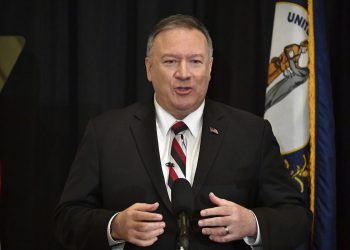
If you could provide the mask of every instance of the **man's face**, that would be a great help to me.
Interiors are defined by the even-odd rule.
[[[163,31],[155,37],[150,56],[145,59],[148,80],[152,82],[157,102],[167,111],[178,119],[182,119],[199,107],[205,97],[208,87],[212,65],[212,58],[209,58],[207,41],[204,35],[199,31],[195,29],[179,28]]]

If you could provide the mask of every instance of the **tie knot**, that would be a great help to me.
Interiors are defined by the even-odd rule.
[[[187,129],[188,129],[187,125],[183,122],[181,121],[180,121],[176,122],[176,123],[172,125],[171,129],[175,134],[176,135],[181,132],[186,130]]]

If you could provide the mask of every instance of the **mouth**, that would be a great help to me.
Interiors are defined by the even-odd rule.
[[[175,89],[175,93],[179,95],[185,95],[189,94],[192,90],[192,88],[190,87],[176,87]]]

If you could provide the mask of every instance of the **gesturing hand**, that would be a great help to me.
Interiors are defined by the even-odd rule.
[[[157,237],[163,233],[165,225],[162,215],[153,212],[158,208],[159,204],[158,202],[152,204],[140,203],[136,203],[131,206],[125,210],[119,213],[113,220],[111,224],[111,234],[114,239],[121,239],[134,244],[138,246],[149,246],[153,244],[157,241]]]
[[[218,206],[202,210],[200,213],[202,217],[210,217],[199,220],[198,224],[202,229],[202,233],[209,236],[210,240],[217,242],[227,242],[235,240],[241,239],[247,236],[256,237],[257,229],[255,217],[251,211],[233,202],[220,198],[216,196],[212,193],[210,193],[209,196],[210,201]]]

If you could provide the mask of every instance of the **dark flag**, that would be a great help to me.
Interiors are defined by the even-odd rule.
[[[336,242],[336,166],[335,157],[334,124],[332,95],[328,49],[325,33],[324,0],[313,1],[309,1],[310,35],[310,67],[313,73],[310,82],[314,90],[314,97],[311,104],[314,106],[314,125],[312,128],[315,134],[314,139],[313,146],[314,163],[311,172],[312,191],[311,196],[311,209],[314,211],[313,240],[312,244],[314,249],[320,250],[333,249],[337,249]]]

